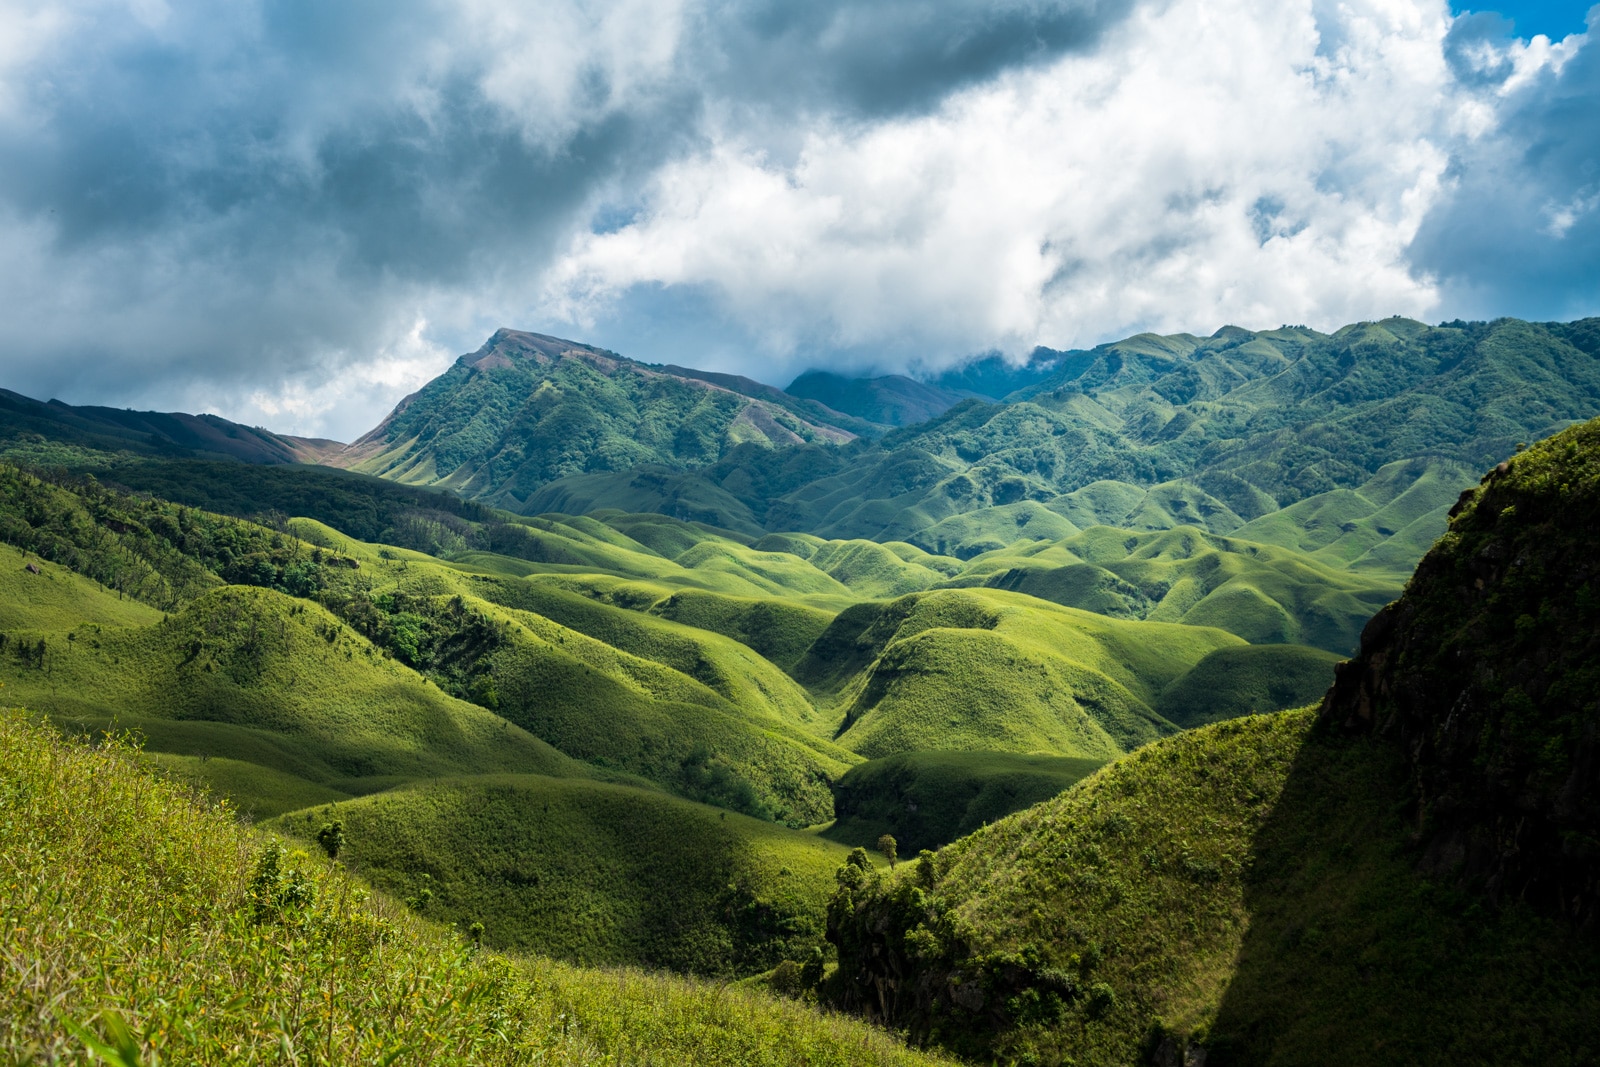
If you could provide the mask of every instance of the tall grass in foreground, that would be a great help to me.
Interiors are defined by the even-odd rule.
[[[229,809],[174,783],[153,781],[114,739],[93,747],[65,739],[14,710],[0,710],[0,1062],[138,1063],[411,1064],[909,1064],[939,1062],[907,1050],[884,1032],[749,991],[626,970],[600,971],[492,954],[373,895],[333,864],[292,851],[238,824]]]

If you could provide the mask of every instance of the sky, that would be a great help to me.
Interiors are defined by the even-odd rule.
[[[285,432],[351,439],[501,325],[588,341],[638,359],[737,372],[781,386],[811,365],[852,373],[931,373],[979,353],[1088,346],[1142,331],[1211,333],[1222,325],[1334,327],[1376,317],[1565,319],[1600,314],[1600,68],[1600,6],[1532,2],[1479,10],[1436,0],[549,0],[235,0],[0,0],[0,386],[43,399],[207,412]]]

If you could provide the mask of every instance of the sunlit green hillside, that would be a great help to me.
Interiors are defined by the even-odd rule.
[[[261,816],[277,813],[252,794],[257,776],[279,793],[297,787],[288,807],[384,788],[396,780],[452,774],[512,771],[564,775],[587,773],[581,765],[486,709],[450,696],[385,655],[325,610],[268,590],[228,587],[207,594],[162,621],[127,628],[85,623],[64,630],[11,630],[0,663],[7,700],[46,712],[66,727],[137,729],[151,751],[185,757],[183,765]]]
[[[285,816],[274,825],[312,842],[321,827],[338,818],[345,834],[341,859],[369,881],[400,899],[418,899],[426,890],[425,914],[464,928],[481,921],[488,942],[589,964],[635,964],[710,975],[741,975],[767,970],[785,958],[804,958],[821,945],[826,903],[847,848],[819,837],[631,786],[527,775],[482,775],[470,778],[431,780],[353,801]]]
[[[1352,325],[1327,336],[1301,327],[1254,333],[1229,326],[1210,337],[1141,335],[1085,352],[1059,354],[1053,374],[993,404],[972,400],[869,443],[835,446],[748,444],[727,448],[714,463],[663,463],[637,472],[602,465],[565,473],[519,497],[518,511],[584,513],[603,507],[667,513],[744,531],[803,531],[827,538],[908,541],[932,552],[965,558],[1040,535],[1056,540],[1096,524],[1148,531],[1183,526],[1320,552],[1326,563],[1404,574],[1444,527],[1444,511],[1478,471],[1513,453],[1515,446],[1600,412],[1600,342],[1593,322],[1534,324],[1516,320],[1438,325],[1393,319]]]
[[[0,711],[0,855],[6,856],[8,892],[0,893],[0,1058],[9,1062],[210,1064],[247,1062],[521,1064],[648,1063],[702,1067],[940,1063],[936,1056],[909,1052],[883,1031],[749,991],[628,970],[588,971],[543,959],[510,957],[473,947],[468,933],[420,920],[331,864],[284,848],[181,787],[152,781],[122,749],[74,744],[10,711]]]
[[[1297,551],[1204,532],[1186,525],[1158,533],[1137,533],[1100,525],[1059,541],[1022,542],[972,559],[955,581],[1015,591],[1110,616],[1219,627],[1257,644],[1304,643],[1344,654],[1354,649],[1361,629],[1376,610],[1400,594],[1400,576],[1372,575],[1332,566]]]

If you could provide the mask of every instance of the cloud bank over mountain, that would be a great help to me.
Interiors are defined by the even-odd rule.
[[[1080,346],[1132,332],[1303,323],[1324,327],[1381,315],[1569,317],[1600,312],[1600,59],[1586,36],[1517,38],[1506,21],[1418,0],[1297,0],[1281,4],[1131,0],[834,0],[801,6],[770,0],[565,0],[528,7],[479,1],[322,4],[260,0],[218,8],[182,0],[0,3],[0,281],[10,298],[0,328],[6,387],[82,402],[132,397],[155,406],[202,408],[288,430],[350,436],[500,324],[580,336],[640,358],[736,370],[774,382],[808,364],[884,369],[939,365],[980,350]]]

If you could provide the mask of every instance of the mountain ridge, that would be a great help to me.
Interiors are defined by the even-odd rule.
[[[699,448],[608,456],[594,429],[611,417],[605,400],[570,415],[572,455],[533,474],[521,455],[552,447],[535,426],[505,431],[495,460],[448,448],[427,467],[428,445],[396,441],[412,432],[392,419],[383,433],[391,448],[410,456],[404,464],[356,463],[357,468],[406,481],[438,483],[517,512],[655,511],[750,533],[800,530],[828,537],[902,541],[963,558],[1016,541],[1029,515],[1061,537],[1094,523],[1157,531],[1186,523],[1224,536],[1253,523],[1272,542],[1327,551],[1327,558],[1404,573],[1442,528],[1448,505],[1476,471],[1505,457],[1514,446],[1600,412],[1600,320],[1540,324],[1511,320],[1434,325],[1391,319],[1349,325],[1328,335],[1299,326],[1257,332],[1226,326],[1210,336],[1142,334],[1082,351],[1039,353],[1017,374],[1034,379],[995,402],[967,387],[988,377],[1011,385],[992,357],[974,362],[969,382],[951,371],[927,384],[899,378],[849,379],[809,371],[792,387],[848,408],[807,440],[786,418],[822,418],[814,398],[761,409],[778,428],[733,411],[698,426]],[[526,343],[571,350],[599,365],[665,371],[537,335],[501,331],[474,359],[494,361],[502,348]],[[670,368],[695,382],[721,384],[740,397],[773,404],[788,393],[732,376]],[[1412,488],[1421,508],[1397,523],[1377,514]],[[897,402],[932,416],[897,427],[845,420],[910,418]],[[519,402],[533,409],[543,405],[530,378]],[[1069,499],[1080,492],[1094,498],[1087,509]],[[428,387],[439,395],[451,388],[442,378]],[[395,413],[405,423],[416,400]],[[1387,487],[1401,471],[1409,484]]]

